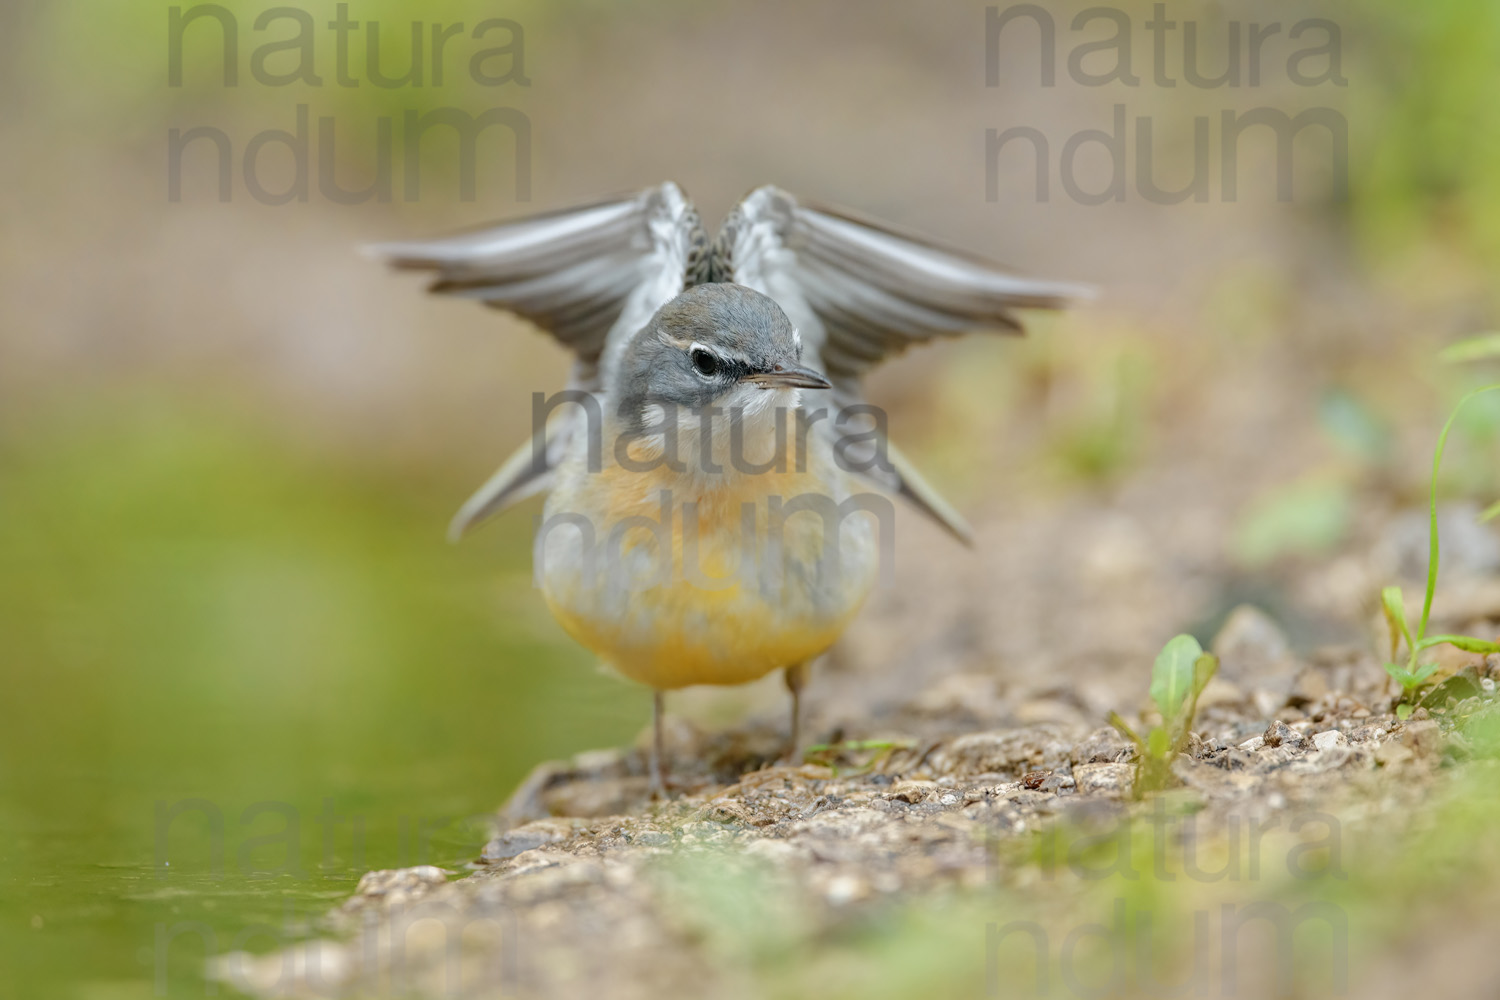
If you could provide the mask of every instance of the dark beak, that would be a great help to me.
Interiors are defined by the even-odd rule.
[[[832,388],[832,383],[822,374],[810,368],[792,365],[777,365],[773,370],[752,373],[743,377],[742,381],[752,383],[764,388],[798,388],[827,389]]]

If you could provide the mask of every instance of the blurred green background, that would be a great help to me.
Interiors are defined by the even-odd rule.
[[[524,31],[509,84],[477,85],[467,61],[489,43],[453,38],[443,86],[409,86],[373,86],[358,36],[350,59],[359,87],[337,86],[330,3],[311,4],[320,86],[255,82],[250,53],[291,26],[255,31],[263,4],[226,3],[240,29],[239,86],[224,87],[216,29],[205,21],[188,29],[181,87],[168,86],[169,5],[15,1],[1,9],[0,220],[0,996],[123,997],[198,994],[203,955],[232,947],[245,926],[303,920],[346,895],[363,870],[425,861],[454,866],[475,855],[484,835],[478,823],[537,761],[634,738],[649,710],[646,694],[605,676],[552,625],[529,581],[530,508],[455,548],[441,537],[450,512],[528,430],[531,391],[559,386],[566,359],[519,323],[461,302],[434,302],[354,253],[363,240],[420,235],[677,179],[715,222],[742,192],[765,181],[877,215],[1046,276],[1095,282],[1105,294],[1089,311],[1041,324],[1025,345],[977,341],[926,351],[873,385],[904,442],[978,521],[1016,495],[1105,495],[1166,455],[1212,453],[1223,425],[1267,444],[1222,497],[1235,523],[1210,544],[1238,572],[1337,545],[1375,493],[1395,507],[1421,498],[1424,453],[1448,404],[1494,371],[1432,362],[1442,344],[1495,327],[1500,287],[1500,10],[1485,0],[1277,5],[1281,23],[1322,16],[1337,22],[1345,86],[1296,87],[1280,69],[1292,46],[1272,47],[1261,86],[1212,90],[1152,86],[1143,2],[1118,5],[1134,22],[1141,86],[1078,87],[1063,72],[1079,5],[1057,5],[1060,84],[1041,87],[1032,37],[1007,34],[998,87],[985,87],[984,4],[820,3],[354,3],[349,16],[382,24],[381,60],[396,75],[408,64],[409,23],[513,19]],[[1318,135],[1299,139],[1295,199],[1275,200],[1273,146],[1247,140],[1240,199],[1164,207],[1135,196],[1098,206],[1035,197],[1025,156],[1003,160],[998,201],[985,200],[984,130],[1034,125],[1058,148],[1080,129],[1107,127],[1113,104],[1156,121],[1164,186],[1180,186],[1191,171],[1193,117],[1226,109],[1335,107],[1349,122],[1350,198],[1334,199]],[[249,195],[238,159],[257,132],[294,127],[299,103],[334,121],[339,183],[357,189],[375,178],[379,119],[445,107],[518,109],[530,123],[530,200],[517,200],[515,141],[499,128],[479,141],[476,201],[461,201],[451,142],[424,147],[420,198],[405,201],[398,144],[394,200],[340,206],[319,195],[316,157],[309,200],[267,206]],[[1500,490],[1493,458],[1500,412],[1476,405],[1458,431],[1445,492],[1489,503]],[[207,143],[186,157],[181,201],[167,199],[169,130],[218,127],[234,142],[232,199],[221,203]],[[227,862],[216,876],[205,814],[187,812],[170,827],[170,874],[156,869],[156,804],[204,798],[223,816]],[[1209,25],[1269,18],[1252,3],[1178,4],[1170,12]],[[201,920],[217,947],[181,937],[159,967],[158,926]],[[327,846],[318,819],[328,801],[366,826],[362,845],[346,825]],[[300,837],[291,844],[282,812],[245,813],[264,801],[289,805]],[[289,183],[287,164],[266,152],[268,188]],[[1183,415],[1215,412],[1196,437]],[[286,73],[296,60],[282,52],[265,66]]]

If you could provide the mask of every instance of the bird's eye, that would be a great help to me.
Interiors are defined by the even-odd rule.
[[[695,371],[702,377],[711,378],[719,373],[720,365],[719,359],[713,352],[701,347],[694,347],[690,352],[690,360]]]

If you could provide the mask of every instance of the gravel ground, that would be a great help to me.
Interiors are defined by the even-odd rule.
[[[259,995],[572,996],[759,996],[768,990],[761,955],[779,951],[815,962],[800,945],[832,939],[921,900],[1074,898],[1088,874],[1036,859],[1047,830],[1078,836],[1140,828],[1170,811],[1172,839],[1221,845],[1249,823],[1284,845],[1307,844],[1314,818],[1337,817],[1341,833],[1391,827],[1393,815],[1414,817],[1465,755],[1451,721],[1485,708],[1500,662],[1471,658],[1432,702],[1403,723],[1394,717],[1383,671],[1371,655],[1333,650],[1298,659],[1273,621],[1250,607],[1232,613],[1214,643],[1226,670],[1203,699],[1191,753],[1176,761],[1179,789],[1137,800],[1132,794],[1134,748],[1111,729],[1093,725],[1081,698],[981,696],[993,678],[956,672],[912,702],[871,714],[868,705],[823,706],[818,729],[848,742],[797,767],[778,763],[780,731],[768,723],[708,735],[679,720],[670,728],[673,798],[648,802],[642,749],[597,750],[538,768],[496,818],[496,835],[462,879],[430,867],[370,873],[309,943],[283,955],[221,957],[217,974]],[[1035,721],[989,729],[973,725],[986,711]],[[969,954],[980,976],[985,953],[976,946]]]

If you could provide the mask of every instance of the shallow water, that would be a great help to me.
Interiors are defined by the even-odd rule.
[[[536,761],[631,738],[648,715],[647,695],[606,676],[552,624],[529,582],[528,513],[519,512],[459,547],[442,542],[443,523],[467,484],[448,473],[367,458],[361,464],[290,441],[212,406],[114,400],[14,421],[0,433],[0,997],[205,996],[204,956],[236,949],[269,950],[347,894],[365,870],[426,862],[458,870],[483,844],[482,814],[494,809]]]

